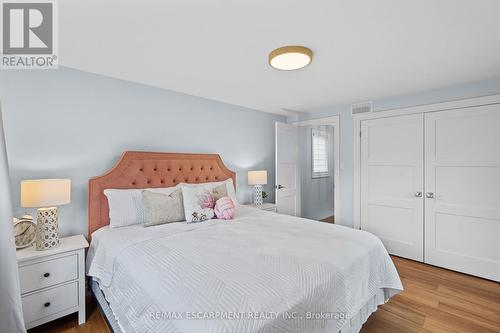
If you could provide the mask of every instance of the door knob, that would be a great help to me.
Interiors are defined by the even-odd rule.
[[[279,189],[285,188],[285,186],[281,185],[277,185],[276,188]]]
[[[422,192],[418,191],[417,190],[414,194],[415,197],[420,198],[422,197]]]
[[[432,192],[426,192],[426,198],[433,199],[434,197],[434,193]]]

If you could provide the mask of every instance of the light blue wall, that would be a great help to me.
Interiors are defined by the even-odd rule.
[[[270,180],[267,191],[274,201],[274,122],[286,120],[279,116],[160,89],[154,88],[65,68],[55,70],[1,71],[0,76],[0,98],[3,110],[7,149],[9,159],[12,195],[15,213],[19,215],[25,210],[19,207],[19,183],[21,179],[38,178],[72,178],[72,201],[70,205],[60,207],[60,228],[63,235],[80,233],[87,234],[87,178],[101,174],[112,167],[124,150],[137,150],[175,152],[219,153],[227,166],[237,172],[238,198],[244,202],[250,201],[251,189],[247,186],[246,171],[250,169],[267,169]]]
[[[335,115],[340,115],[340,202],[342,216],[338,220],[336,216],[336,223],[352,226],[353,210],[353,124],[350,112],[350,105],[327,108],[309,113],[303,113],[297,116],[287,118],[289,122],[300,120],[312,119]],[[374,101],[374,109],[378,111],[390,109],[429,104],[448,101],[496,94],[500,94],[500,79],[493,79],[479,82],[458,85],[436,90],[423,92],[417,94],[380,99]]]
[[[333,130],[333,126],[301,126],[298,130],[299,152],[299,164],[301,176],[301,216],[310,219],[318,220],[333,216],[334,210],[334,167],[333,140],[334,136]],[[324,130],[329,133],[328,148],[327,148],[330,153],[329,158],[329,177],[319,178],[312,178],[312,151],[311,132],[313,128]]]

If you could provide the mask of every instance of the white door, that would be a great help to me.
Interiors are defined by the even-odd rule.
[[[361,126],[361,229],[368,231],[376,235],[381,239],[389,253],[419,261],[423,259],[423,115],[408,115],[399,117],[382,118],[362,121]]]
[[[293,125],[276,122],[275,133],[276,133],[275,144],[276,164],[275,168],[276,174],[276,189],[275,194],[277,209],[278,213],[297,216],[300,216],[299,176],[298,165],[298,154],[297,127]]]
[[[457,110],[436,112],[425,115],[426,135],[425,139],[426,177],[426,204],[425,231],[426,235],[425,262],[494,280],[500,280],[500,105],[490,105]]]

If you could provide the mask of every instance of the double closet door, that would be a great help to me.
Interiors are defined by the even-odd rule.
[[[379,236],[391,254],[495,280],[500,281],[500,105],[490,105],[452,110],[365,120],[361,124],[361,228]]]

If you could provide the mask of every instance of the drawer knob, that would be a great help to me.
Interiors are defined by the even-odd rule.
[[[50,273],[47,272],[46,274],[45,272],[43,276],[47,278],[48,277],[50,276]]]
[[[44,305],[44,307],[49,307],[51,303],[50,302],[46,302]]]

